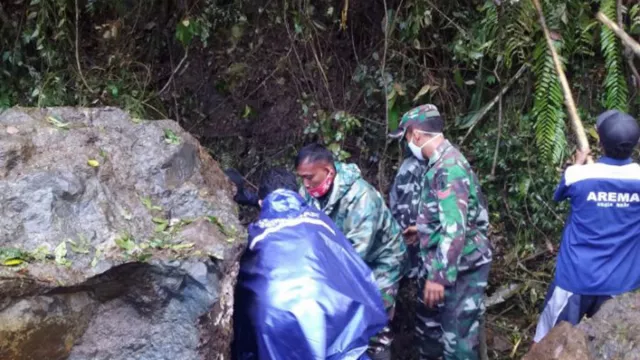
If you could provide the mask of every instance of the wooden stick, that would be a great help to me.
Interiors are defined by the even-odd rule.
[[[612,30],[621,40],[625,45],[629,48],[640,58],[640,44],[637,42],[622,29],[614,22],[609,19],[606,15],[601,12],[597,12],[596,18],[602,23]]]
[[[589,150],[589,145],[583,125],[579,116],[577,110],[573,97],[560,60],[552,41],[548,28],[547,28],[542,8],[538,0],[531,0],[537,10],[539,17],[539,21],[543,30],[545,37],[555,65],[556,71],[560,81],[564,95],[565,104],[571,120],[572,125],[578,141],[578,146],[581,151]],[[589,157],[586,163],[591,163],[594,161]]]
[[[499,101],[502,96],[504,96],[509,89],[520,77],[528,67],[528,64],[524,64],[517,72],[500,91],[499,94],[494,97],[495,98],[478,111],[479,115],[474,115],[477,119],[473,123],[459,144],[463,144],[474,129],[486,115]]]

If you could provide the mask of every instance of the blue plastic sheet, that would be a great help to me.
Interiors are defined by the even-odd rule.
[[[249,226],[249,245],[242,258],[235,299],[235,326],[234,357],[239,360],[258,359],[288,360],[337,359],[349,360],[368,359],[366,352],[369,338],[379,332],[387,323],[387,316],[384,310],[381,296],[375,284],[371,271],[355,252],[349,242],[326,215],[306,205],[299,195],[291,191],[277,190],[264,200],[259,221]]]

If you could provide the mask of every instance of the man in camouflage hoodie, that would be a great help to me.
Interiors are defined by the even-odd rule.
[[[384,304],[390,320],[394,317],[395,299],[400,281],[407,271],[407,255],[400,229],[380,193],[371,185],[364,180],[357,165],[335,162],[332,153],[321,145],[313,144],[301,149],[296,159],[296,170],[304,185],[300,191],[306,202],[326,213],[342,231],[368,266],[371,268],[383,297]],[[388,325],[375,337],[371,340],[369,352],[373,359],[390,359],[390,346],[393,338]]]
[[[421,359],[440,359],[443,355],[445,360],[474,360],[479,358],[479,334],[480,322],[485,310],[483,300],[492,258],[492,250],[487,237],[488,217],[486,206],[477,177],[466,159],[449,141],[443,138],[444,121],[436,109],[424,104],[404,114],[398,130],[391,135],[397,138],[405,138],[412,153],[417,159],[428,159],[427,169],[423,179],[420,209],[416,227],[407,232],[418,231],[421,267],[419,277],[419,287],[423,290],[417,312],[418,318],[416,332],[420,346]],[[440,329],[430,326],[439,323]]]

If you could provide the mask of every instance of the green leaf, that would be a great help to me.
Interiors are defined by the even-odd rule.
[[[89,253],[89,246],[87,242],[83,241],[79,244],[78,244],[71,240],[66,240],[69,244],[72,251],[76,253],[80,253],[85,254]]]
[[[42,245],[35,249],[36,250],[32,252],[32,256],[37,260],[40,261],[44,261],[50,254],[49,249],[46,245]]]
[[[135,243],[131,238],[130,236],[126,235],[115,240],[116,245],[121,249],[127,251],[127,252],[133,250],[135,247]]]
[[[60,265],[64,265],[66,266],[70,265],[70,263],[66,258],[67,252],[66,241],[62,241],[55,249],[54,252],[55,258],[55,262]]]
[[[152,201],[151,201],[150,197],[142,197],[141,195],[140,199],[143,204],[147,209],[152,211],[155,210],[161,211],[162,209],[162,207],[153,205]]]
[[[464,86],[464,80],[459,69],[455,69],[454,72],[454,80],[457,86],[461,88],[465,87]]]
[[[188,19],[184,19],[178,23],[176,27],[176,31],[175,35],[177,40],[186,48],[191,42],[193,38],[194,34],[194,30],[193,23]]]
[[[245,105],[244,111],[242,117],[244,118],[248,118],[252,113],[252,108],[247,105]]]
[[[138,255],[137,254],[136,260],[140,262],[145,262],[149,260],[152,256],[152,254],[150,253],[142,253]]]
[[[109,85],[108,87],[110,91],[112,96],[115,98],[117,98],[119,94],[119,90],[117,86],[113,85]]]
[[[438,86],[435,86],[427,84],[423,86],[415,96],[413,99],[414,103],[416,101],[426,94],[431,91],[432,92],[438,89]]]
[[[189,249],[193,247],[195,245],[191,243],[187,243],[185,244],[179,244],[171,245],[171,249],[176,250]]]
[[[389,109],[388,118],[388,123],[390,132],[391,131],[398,129],[400,114],[397,108],[398,107],[394,107]]]
[[[624,71],[625,66],[621,53],[621,47],[618,39],[614,32],[607,27],[602,25],[600,40],[601,40],[601,49],[605,59],[606,76],[604,80],[604,87],[605,91],[604,102],[604,107],[608,109],[616,109],[624,112],[628,112],[628,89]],[[615,22],[617,18],[616,0],[603,0],[600,9],[604,14]]]
[[[91,263],[91,267],[94,268],[96,267],[100,259],[100,258],[102,251],[99,249],[97,249],[94,255],[93,259]]]
[[[21,264],[25,261],[23,260],[18,258],[14,258],[12,259],[8,259],[3,261],[3,265],[8,266],[16,266]]]
[[[156,232],[161,232],[165,231],[168,226],[168,223],[161,223],[157,224],[154,230]]]
[[[397,94],[395,89],[391,89],[391,90],[387,95],[387,100],[388,108],[391,109],[395,104],[397,98]]]
[[[1,248],[0,246],[0,261],[2,261],[15,258],[24,259],[28,258],[29,257],[28,253],[25,252],[19,249],[13,248]]]
[[[51,115],[47,116],[47,121],[53,125],[57,128],[67,130],[69,129],[69,124],[67,123],[62,122],[62,120],[56,115]]]
[[[226,236],[231,236],[234,234],[228,230],[220,221],[217,217],[213,216],[209,216],[207,217],[208,221],[217,226],[220,231]]]
[[[164,130],[165,142],[169,143],[167,144],[172,144],[177,145],[175,144],[180,144],[180,139],[171,129],[167,129],[165,128]]]

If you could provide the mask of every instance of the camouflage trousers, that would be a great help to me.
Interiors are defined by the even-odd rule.
[[[416,311],[416,340],[419,345],[420,356],[421,360],[443,359],[448,360],[477,360],[479,356],[479,340],[481,319],[485,313],[484,296],[491,263],[487,263],[459,273],[455,285],[449,288],[445,288],[445,296],[444,303],[435,308],[428,308],[423,302],[422,298],[425,281],[424,277],[418,280],[419,287]]]
[[[381,290],[384,306],[389,318],[387,325],[376,335],[370,339],[368,353],[373,356],[380,353],[385,352],[390,353],[390,350],[393,339],[393,334],[390,327],[395,313],[395,308],[396,298],[399,287],[399,282],[398,282],[390,286]]]

